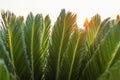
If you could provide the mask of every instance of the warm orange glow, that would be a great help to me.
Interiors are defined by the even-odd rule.
[[[87,28],[89,24],[88,19],[87,17],[84,22],[84,25],[82,25],[86,28]]]
[[[117,15],[116,18],[117,21],[120,21],[120,15]]]

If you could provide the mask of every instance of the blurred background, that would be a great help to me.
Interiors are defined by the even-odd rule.
[[[120,0],[0,0],[0,11],[5,10],[5,11],[10,10],[10,11],[15,13],[17,15],[23,15],[25,17],[30,13],[28,12],[32,12],[34,15],[38,13],[42,13],[43,15],[44,16],[48,14],[49,14],[51,19],[52,19],[52,25],[53,25],[57,18],[57,17],[59,14],[62,8],[63,10],[63,7],[66,11],[70,11],[77,14],[78,18],[77,17],[77,22],[79,26],[79,27],[83,27],[83,24],[86,17],[88,18],[88,20],[97,13],[100,14],[102,19],[104,19],[108,17],[115,18],[117,14],[120,14]]]

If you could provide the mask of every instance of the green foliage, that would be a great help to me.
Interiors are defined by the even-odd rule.
[[[29,63],[27,59],[26,48],[25,42],[24,35],[21,28],[22,28],[23,24],[22,26],[23,22],[23,18],[21,17],[16,17],[13,13],[7,12],[6,13],[2,12],[2,17],[4,22],[5,28],[5,35],[4,33],[5,38],[4,40],[6,48],[10,56],[10,59],[12,63],[14,71],[13,73],[16,77],[16,79],[18,74],[19,77],[17,78],[24,79],[30,79],[31,73],[29,66],[29,64],[27,63]]]
[[[61,68],[63,57],[64,59],[64,55],[66,51],[69,39],[70,36],[74,28],[75,26],[76,28],[76,15],[73,14],[69,12],[68,12],[66,15],[65,10],[62,10],[59,17],[58,18],[53,28],[52,34],[50,39],[50,43],[49,52],[47,60],[48,63],[46,67],[47,67],[46,79],[47,78],[49,80],[58,80],[62,77],[60,77],[61,73],[62,66]]]
[[[0,80],[10,80],[10,75],[8,70],[3,60],[0,59]]]
[[[118,80],[120,77],[119,78],[120,72],[120,60],[118,60],[114,65],[103,73],[98,79],[99,80]]]
[[[30,61],[32,73],[32,79],[39,80],[41,79],[43,75],[42,75],[44,71],[43,72],[45,65],[45,55],[47,54],[48,46],[49,33],[50,25],[50,21],[49,16],[46,16],[45,20],[43,20],[43,18],[41,14],[38,14],[34,17],[32,13],[30,13],[27,18],[25,25],[25,27],[23,28],[25,28],[24,32],[25,34],[25,38],[27,49],[27,53]]]
[[[12,13],[8,11],[6,12],[2,11],[1,14],[2,17],[0,29],[0,80],[116,80],[120,79],[120,28],[120,24],[119,20],[110,20],[110,18],[105,19],[101,23],[101,19],[99,15],[97,14],[91,18],[91,19],[87,26],[84,30],[78,28],[76,20],[76,14],[71,14],[73,13],[69,12],[66,13],[64,9],[63,9],[60,14],[55,23],[53,27],[51,27],[51,21],[48,15],[44,18],[43,18],[42,14],[38,14],[34,16],[31,12],[27,17],[26,21],[23,20],[25,19],[21,16],[16,16]]]

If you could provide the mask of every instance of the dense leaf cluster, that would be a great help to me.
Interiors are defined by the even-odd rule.
[[[91,18],[91,20],[84,25],[86,25],[84,30],[78,28],[78,26],[76,22],[76,15],[69,12],[66,13],[65,10],[62,10],[53,27],[51,25],[51,21],[48,15],[44,18],[43,18],[42,14],[38,14],[35,16],[31,13],[27,16],[26,22],[22,16],[16,16],[12,13],[8,11],[6,12],[2,11],[1,14],[2,17],[0,29],[0,80],[119,80],[120,78],[120,24],[118,19],[116,20],[110,20],[110,18],[104,19],[106,20],[101,21],[101,17],[97,14]]]

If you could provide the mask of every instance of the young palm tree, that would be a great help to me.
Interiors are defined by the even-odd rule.
[[[69,12],[66,13],[65,10],[62,10],[54,25],[52,29],[51,36],[50,34],[50,30],[51,22],[49,16],[44,17],[43,19],[42,14],[37,14],[35,17],[31,12],[28,16],[25,22],[24,23],[24,18],[21,16],[17,17],[12,13],[8,11],[9,12],[4,12],[3,10],[1,14],[2,18],[1,23],[2,24],[0,32],[0,80],[98,80],[116,80],[120,79],[120,45],[120,24],[118,20],[110,20],[110,18],[108,18],[101,22],[101,18],[100,18],[99,14],[97,14],[91,18],[90,22],[87,21],[85,24],[85,30],[82,30],[78,28],[76,21],[76,15]]]

